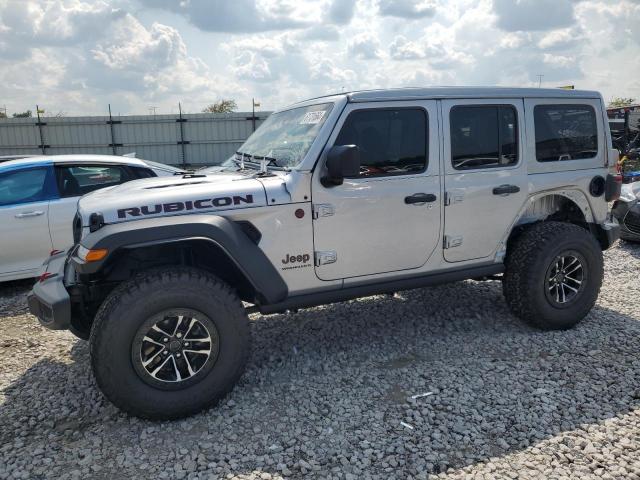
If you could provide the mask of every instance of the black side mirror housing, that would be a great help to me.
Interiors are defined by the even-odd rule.
[[[343,184],[344,178],[359,176],[360,170],[360,155],[359,148],[355,145],[341,145],[339,146],[333,146],[329,151],[327,155],[326,167],[328,172],[326,176],[322,177],[321,182],[325,187],[329,187]]]

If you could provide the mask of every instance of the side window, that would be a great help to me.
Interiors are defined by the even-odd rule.
[[[47,168],[32,168],[32,169],[9,172],[0,174],[0,206],[14,205],[46,200],[52,196],[47,191]]]
[[[137,178],[151,178],[156,176],[156,174],[151,170],[146,168],[140,167],[131,167],[135,174]]]
[[[422,109],[410,108],[400,109],[375,109],[355,111],[349,114],[336,140],[335,145],[357,145],[360,150],[362,177],[385,175],[393,175],[417,173],[426,170],[427,164],[427,138],[428,124],[427,113]]]
[[[57,166],[56,170],[57,184],[61,197],[70,197],[81,196],[85,194],[98,189],[116,185],[131,180],[129,173],[123,168],[118,166],[104,165],[74,165],[72,166]]]
[[[536,105],[534,109],[534,113],[536,148],[536,159],[541,162],[595,158],[598,152],[596,117],[594,109],[587,105]]]
[[[513,106],[473,106],[454,106],[450,112],[451,150],[453,168],[460,170],[496,167],[503,167],[516,164],[518,160],[518,136],[517,113]]]

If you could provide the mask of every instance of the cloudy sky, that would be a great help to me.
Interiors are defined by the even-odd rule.
[[[241,110],[250,110],[252,96],[260,101],[263,109],[272,109],[304,98],[342,90],[431,85],[487,85],[538,86],[538,75],[543,75],[541,85],[551,87],[574,84],[579,88],[600,90],[608,101],[612,96],[640,97],[640,0],[0,0],[0,106],[5,105],[10,113],[39,105],[47,111],[74,114],[103,114],[110,102],[114,113],[147,113],[152,105],[160,112],[176,112],[179,100],[187,112],[198,112],[207,104],[221,98],[235,98]]]

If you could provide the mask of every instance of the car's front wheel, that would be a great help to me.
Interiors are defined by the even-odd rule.
[[[90,341],[92,366],[98,385],[109,400],[123,410],[137,416],[154,419],[175,419],[195,413],[214,404],[232,389],[244,370],[250,346],[250,337],[248,321],[239,298],[226,284],[212,275],[195,269],[179,268],[168,268],[142,274],[116,288],[104,302],[93,323]]]

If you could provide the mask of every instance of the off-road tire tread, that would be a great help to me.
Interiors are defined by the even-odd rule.
[[[544,330],[560,330],[570,328],[574,325],[559,325],[542,317],[531,294],[534,288],[533,283],[536,279],[532,278],[529,274],[533,266],[551,245],[560,238],[565,238],[573,236],[580,236],[589,240],[593,243],[593,248],[600,253],[601,249],[595,238],[586,230],[580,226],[565,222],[547,221],[537,223],[525,228],[523,232],[509,246],[505,262],[505,272],[503,280],[503,293],[511,312],[533,327]],[[593,300],[587,304],[583,305],[584,314],[588,313],[595,303],[602,283],[602,276],[596,280],[598,286]],[[594,275],[595,271],[589,274]],[[576,322],[580,320],[582,315]]]
[[[194,283],[200,283],[208,289],[210,296],[215,296],[224,303],[227,310],[233,313],[234,321],[238,322],[244,343],[248,347],[243,350],[242,360],[236,364],[236,370],[232,376],[239,378],[243,373],[250,354],[250,332],[248,319],[238,295],[230,286],[209,272],[187,267],[165,267],[139,273],[131,279],[122,283],[114,289],[100,307],[93,322],[89,339],[90,353],[97,351],[97,343],[102,329],[107,323],[118,321],[111,316],[116,307],[139,300],[144,287],[150,287],[155,284],[176,281]],[[204,404],[197,410],[186,411],[170,415],[150,409],[140,411],[133,409],[127,404],[120,401],[117,392],[111,390],[111,386],[100,382],[96,375],[96,380],[100,388],[107,398],[120,409],[137,417],[154,420],[172,420],[186,417],[213,406],[223,397],[233,389],[233,384],[227,385],[220,395],[214,398],[208,403]],[[93,371],[105,368],[99,355],[90,354]]]

